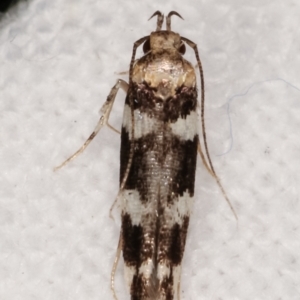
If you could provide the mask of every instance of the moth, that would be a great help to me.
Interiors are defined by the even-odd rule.
[[[162,30],[164,15],[157,10],[151,17],[157,16],[157,30],[138,40],[134,44],[129,69],[129,84],[122,80],[117,80],[101,110],[102,115],[94,131],[78,151],[57,168],[61,167],[81,153],[93,139],[105,124],[116,131],[108,122],[110,113],[117,93],[121,87],[127,94],[125,102],[121,134],[120,167],[120,187],[116,201],[121,210],[121,228],[118,249],[111,276],[111,285],[115,299],[117,299],[114,289],[114,277],[120,255],[123,255],[126,282],[128,286],[131,300],[166,300],[179,299],[181,267],[184,252],[190,217],[194,200],[194,187],[198,151],[205,166],[218,183],[226,199],[231,206],[212,165],[208,150],[205,133],[204,112],[204,82],[203,71],[196,44],[188,39],[171,30],[171,17],[175,15],[182,18],[177,12],[171,11],[166,18],[166,30]],[[196,72],[192,64],[183,57],[187,45],[193,49],[200,75],[201,89],[201,114],[203,139],[207,158],[206,159],[200,147],[198,128],[198,113],[199,109]],[[137,48],[143,44],[144,57],[135,59]]]

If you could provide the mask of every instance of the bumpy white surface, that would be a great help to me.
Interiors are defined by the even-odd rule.
[[[300,299],[300,205],[299,201],[300,163],[300,83],[299,79],[300,57],[299,21],[300,5],[297,1],[262,0],[258,1],[168,1],[163,5],[158,1],[116,1],[32,0],[19,6],[0,20],[0,169],[0,300],[88,300],[113,299],[109,286],[111,269],[118,241],[119,221],[110,219],[108,213],[118,189],[119,135],[105,128],[81,156],[58,172],[53,173],[53,168],[75,151],[91,133],[98,119],[98,111],[119,75],[114,73],[128,70],[133,42],[155,28],[155,20],[146,21],[157,8],[167,14],[171,10],[177,10],[185,19],[172,18],[173,30],[197,43],[205,72],[207,108],[207,134],[212,160],[239,217],[237,223],[213,179],[209,176],[199,159],[196,200],[183,264],[182,283],[182,299],[202,300],[248,300]],[[115,105],[112,124],[120,126],[125,93],[120,92]],[[128,299],[120,265],[117,275],[117,291],[120,300]],[[193,59],[193,54],[189,52],[187,57]]]

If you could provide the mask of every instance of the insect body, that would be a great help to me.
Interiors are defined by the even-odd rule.
[[[205,165],[223,190],[215,173],[208,154],[205,135],[204,139],[208,160],[207,164],[201,150],[198,136],[197,99],[196,74],[192,64],[183,58],[186,44],[194,49],[201,77],[201,95],[202,103],[201,110],[203,133],[204,131],[204,85],[203,74],[196,44],[171,30],[171,16],[180,14],[171,11],[166,18],[167,30],[161,30],[164,17],[159,11],[152,16],[158,16],[156,31],[135,42],[129,73],[129,85],[120,79],[112,90],[101,110],[102,115],[93,133],[82,147],[60,167],[83,151],[103,126],[108,125],[108,120],[117,91],[121,86],[127,93],[125,104],[121,134],[120,169],[120,188],[116,202],[121,209],[122,225],[118,250],[112,274],[112,288],[114,292],[114,275],[119,257],[122,251],[125,267],[125,276],[132,300],[170,300],[179,298],[181,266],[191,211],[193,203],[195,175],[198,148]],[[143,44],[144,54],[142,58],[135,60],[136,49]]]
[[[120,193],[120,199],[122,211],[122,248],[125,266],[126,278],[130,287],[131,299],[173,299],[179,286],[181,262],[183,255],[193,198],[198,141],[197,116],[197,100],[196,77],[193,66],[181,56],[185,45],[178,34],[169,30],[163,31],[159,28],[145,39],[144,45],[145,56],[135,61],[131,71],[131,79],[125,103],[121,140],[121,163],[120,182],[125,184]]]

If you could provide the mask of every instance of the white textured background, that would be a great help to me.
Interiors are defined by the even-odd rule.
[[[119,75],[114,73],[128,70],[133,42],[155,29],[155,20],[147,21],[151,14],[158,9],[165,13],[175,9],[184,17],[184,21],[173,16],[172,29],[197,43],[204,68],[206,84],[207,132],[212,160],[240,219],[236,222],[213,179],[209,176],[199,160],[196,201],[186,248],[182,277],[182,299],[196,300],[300,300],[300,294],[300,137],[300,35],[299,28],[300,4],[298,0],[208,1],[166,1],[165,6],[159,1],[120,1],[30,0],[0,19],[0,300],[113,300],[109,286],[111,269],[118,241],[119,225],[108,217],[109,209],[117,193],[119,158],[119,136],[108,129],[104,129],[82,156],[55,174],[52,169],[74,152],[91,133],[99,117],[98,111]],[[114,108],[113,123],[118,127],[122,114],[124,93],[120,92]],[[117,291],[120,300],[128,298],[125,288],[121,263],[117,275]]]

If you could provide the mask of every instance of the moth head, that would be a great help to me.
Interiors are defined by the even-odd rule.
[[[161,30],[164,19],[164,15],[160,11],[156,11],[150,18],[149,20],[155,16],[157,16],[157,27],[155,32],[152,32],[148,39],[144,42],[143,47],[143,53],[147,53],[150,51],[158,51],[170,49],[176,50],[182,55],[185,53],[186,49],[184,42],[181,39],[180,35],[172,31],[171,30],[171,15],[175,15],[183,19],[177,12],[171,11],[166,18],[166,30]]]
[[[144,42],[143,46],[143,50],[144,54],[150,52],[148,51],[157,52],[165,50],[176,50],[182,55],[185,53],[186,49],[184,42],[181,39],[180,35],[174,32],[170,31],[157,31],[151,33],[148,39]]]

